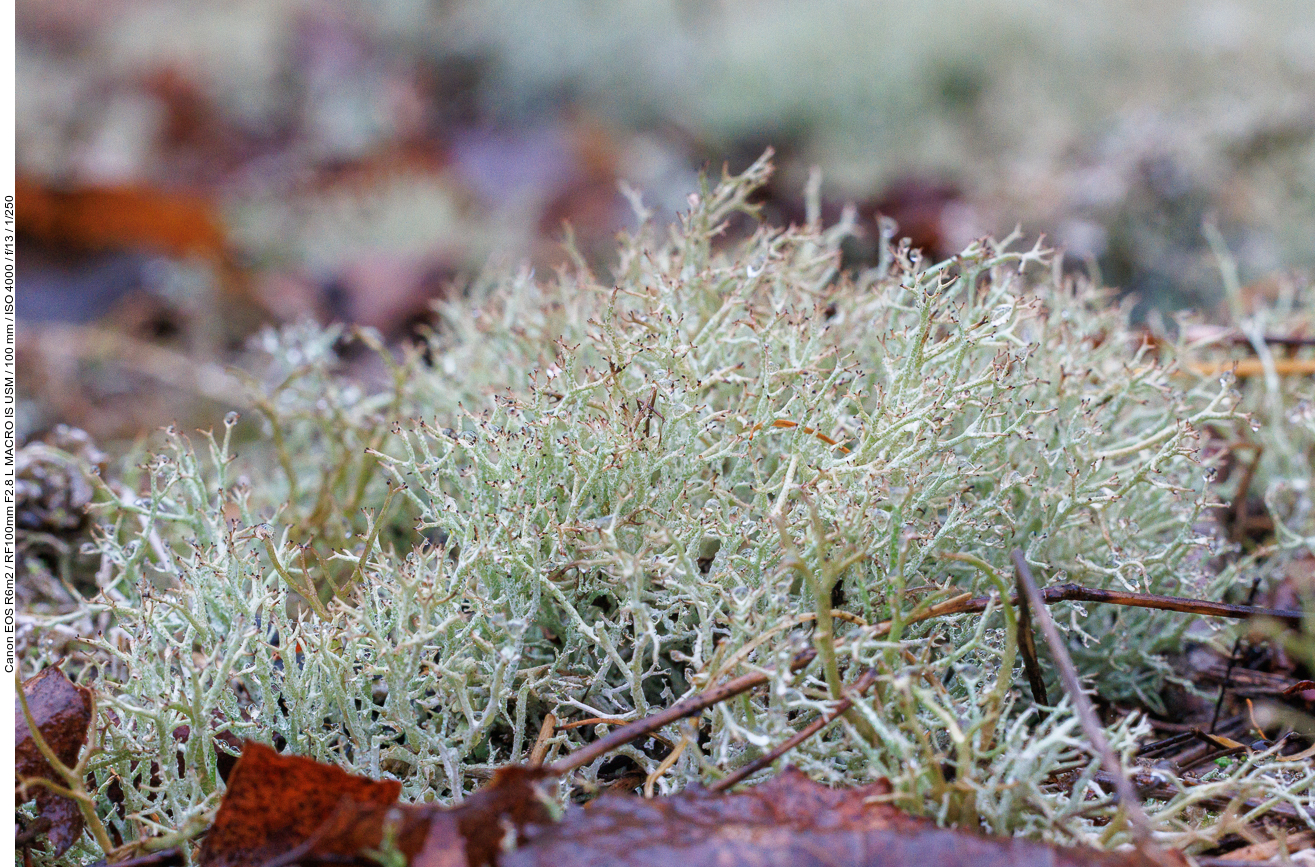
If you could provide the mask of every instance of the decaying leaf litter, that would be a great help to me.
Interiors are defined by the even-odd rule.
[[[1065,704],[1042,720],[1012,682],[1019,652],[1007,557],[1012,544],[1053,584],[1204,598],[1246,571],[1284,567],[1302,540],[1301,492],[1271,467],[1267,503],[1281,538],[1220,568],[1206,560],[1229,552],[1208,534],[1210,472],[1256,391],[1254,418],[1281,412],[1291,426],[1277,459],[1301,453],[1311,422],[1282,394],[1178,375],[1203,348],[1140,340],[1082,284],[1024,283],[1046,257],[985,242],[946,264],[925,263],[907,248],[893,248],[874,271],[850,281],[835,270],[838,229],[763,230],[733,250],[715,250],[711,238],[767,167],[708,192],[669,240],[624,247],[619,285],[490,283],[469,299],[480,317],[452,314],[428,358],[393,360],[395,392],[374,400],[332,381],[332,343],[306,331],[269,338],[272,370],[262,378],[276,492],[230,476],[229,437],[209,438],[210,469],[176,431],[132,485],[103,483],[105,583],[77,614],[27,625],[48,630],[29,658],[99,666],[105,736],[87,765],[98,797],[116,782],[125,800],[107,821],[124,840],[198,836],[219,804],[214,732],[235,733],[399,783],[406,800],[461,799],[508,761],[524,760],[546,729],[549,756],[590,742],[589,727],[543,727],[546,716],[596,718],[596,728],[635,719],[749,666],[771,673],[765,689],[717,707],[698,729],[678,729],[580,769],[578,785],[598,787],[639,774],[662,792],[732,771],[847,699],[845,717],[791,756],[810,776],[851,789],[888,776],[893,804],[949,824],[1111,845],[1131,839]],[[1147,814],[1164,840],[1201,849],[1266,814],[1304,820],[1310,772],[1277,761],[1297,738],[1179,785]],[[1064,623],[1080,671],[1120,673],[1096,682],[1109,708],[1136,701],[1164,715],[1160,687],[1175,676],[1162,653],[1182,647],[1186,618],[1090,608]],[[1108,734],[1126,755],[1146,724],[1125,716]],[[145,787],[142,762],[181,749],[172,732],[188,724],[183,763],[157,762]],[[811,643],[818,659],[793,678],[782,663]],[[874,670],[871,699],[846,698],[845,683]],[[1194,803],[1223,798],[1223,811],[1204,832]],[[936,616],[984,594],[984,611],[958,618]],[[458,371],[510,378],[454,386]],[[81,630],[89,617],[112,626],[105,639]]]

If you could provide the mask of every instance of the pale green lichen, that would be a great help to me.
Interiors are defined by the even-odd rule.
[[[747,666],[776,666],[813,641],[820,663],[707,713],[701,729],[673,727],[663,737],[690,744],[655,786],[660,793],[723,774],[788,737],[865,665],[878,669],[878,687],[841,725],[801,746],[789,759],[817,778],[840,784],[890,777],[902,807],[973,827],[1113,845],[1128,839],[1108,797],[1092,786],[1096,766],[1065,705],[1042,720],[1014,679],[1017,656],[1006,602],[982,614],[915,622],[933,604],[960,593],[1007,593],[1013,581],[1008,552],[1019,546],[1044,580],[1159,593],[1211,595],[1220,579],[1210,569],[1203,428],[1237,423],[1237,396],[1227,381],[1174,376],[1176,347],[1153,350],[1126,330],[1124,312],[1080,279],[1065,278],[1045,250],[983,240],[945,263],[893,246],[876,269],[853,277],[838,272],[838,244],[853,226],[768,229],[720,248],[715,240],[770,170],[766,160],[700,195],[665,239],[649,227],[623,242],[614,282],[604,283],[583,269],[551,279],[489,277],[446,307],[426,350],[395,359],[379,348],[387,385],[373,392],[335,376],[335,332],[303,327],[263,338],[268,368],[253,380],[266,437],[251,455],[232,455],[233,420],[202,451],[174,430],[135,474],[102,486],[101,594],[67,615],[40,620],[28,668],[65,651],[98,668],[105,752],[90,763],[101,791],[118,781],[125,815],[102,811],[127,840],[203,825],[221,797],[213,733],[226,730],[375,777],[399,778],[405,800],[460,800],[502,763],[526,760],[543,718],[633,720]],[[1189,619],[1160,611],[1056,605],[1081,671],[1104,696],[1154,706]],[[1210,787],[1308,803],[1311,777],[1259,758]],[[652,774],[668,749],[651,739],[619,752]],[[1181,829],[1174,818],[1204,788],[1150,809],[1166,836]],[[560,755],[609,723],[557,731],[549,746]],[[1130,717],[1109,733],[1126,758],[1143,728]],[[1191,839],[1212,840],[1236,825],[1219,822]],[[576,783],[596,780],[604,759],[578,773]],[[860,625],[892,621],[884,636]],[[154,762],[158,786],[141,778]]]

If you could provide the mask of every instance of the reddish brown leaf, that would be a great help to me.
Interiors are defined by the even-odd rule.
[[[553,775],[543,768],[512,766],[499,770],[491,784],[455,808],[396,805],[397,784],[375,784],[309,760],[281,756],[258,744],[247,744],[202,855],[201,867],[273,864],[306,866],[368,864],[386,834],[412,867],[642,867],[662,865],[833,865],[837,867],[903,867],[923,864],[941,867],[1161,867],[1186,864],[1176,853],[1157,860],[1143,853],[1114,854],[938,828],[928,820],[912,817],[881,800],[892,791],[885,781],[847,790],[825,788],[794,769],[763,785],[730,796],[697,789],[669,798],[644,799],[628,795],[604,795],[584,808],[572,808],[562,822],[553,823],[546,806],[550,797],[537,784]],[[508,840],[519,843],[513,851],[503,851]]]
[[[938,828],[934,823],[905,814],[888,804],[868,802],[891,791],[884,782],[847,790],[833,790],[814,783],[798,771],[788,770],[774,780],[738,794],[721,795],[695,790],[661,800],[606,794],[582,809],[572,809],[561,823],[526,827],[520,848],[501,857],[501,867],[586,867],[594,865],[613,867],[747,865],[882,867],[930,865],[945,867],[1010,867],[1026,865],[1045,867],[1152,867],[1157,863],[1145,855],[1105,853],[1083,848],[1062,848],[1020,839],[988,837],[965,831]],[[1171,863],[1185,864],[1177,855]]]
[[[519,828],[535,823],[545,824],[550,820],[546,804],[547,797],[537,790],[537,782],[552,776],[547,770],[535,767],[507,766],[498,770],[489,786],[477,792],[452,811],[456,817],[470,867],[496,864],[508,826]]]
[[[283,756],[263,745],[247,741],[229,780],[229,787],[199,858],[202,867],[234,867],[267,863],[351,863],[352,857],[379,846],[389,825],[394,846],[416,864],[428,867],[494,864],[508,828],[549,821],[544,797],[534,789],[536,782],[551,775],[543,769],[514,766],[499,770],[489,785],[452,810],[426,805],[393,805],[401,789],[397,782],[373,782],[306,758]]]
[[[307,867],[320,864],[373,863],[366,853],[379,848],[388,829],[394,847],[409,858],[422,849],[430,828],[434,808],[403,805],[384,805],[360,802],[345,796],[316,830],[273,860],[272,865],[298,864]]]
[[[58,667],[45,669],[22,684],[22,689],[36,726],[58,760],[69,768],[75,766],[86,740],[91,720],[93,702],[90,690],[72,683]],[[45,789],[33,787],[28,795],[36,800],[39,817],[50,822],[47,835],[56,855],[63,853],[81,836],[84,818],[76,804]],[[15,784],[27,779],[42,778],[64,785],[64,781],[42,756],[31,733],[19,702],[16,697]]]
[[[393,805],[401,790],[397,781],[378,782],[351,775],[338,768],[299,757],[281,755],[264,745],[248,741],[230,776],[227,791],[201,852],[200,863],[206,867],[235,867],[260,864],[305,843],[328,823],[347,823],[351,808],[338,809],[340,802],[349,801],[368,809]],[[349,851],[335,850],[334,854],[353,854],[355,850]]]
[[[535,823],[546,824],[551,820],[546,804],[550,796],[537,790],[537,782],[552,775],[544,769],[510,765],[497,771],[489,785],[472,795],[458,806],[450,809],[426,805],[368,809],[360,805],[344,805],[305,847],[307,861],[376,848],[382,839],[385,822],[392,822],[394,846],[407,856],[412,867],[447,867],[451,865],[478,867],[496,865],[509,829],[518,829]]]

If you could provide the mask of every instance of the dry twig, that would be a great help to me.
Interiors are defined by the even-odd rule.
[[[1020,587],[1028,603],[1034,608],[1039,626],[1050,650],[1061,680],[1072,701],[1075,713],[1100,760],[1112,778],[1122,807],[1138,843],[1147,854],[1166,865],[1173,863],[1168,856],[1160,852],[1153,842],[1150,821],[1141,807],[1137,794],[1105,736],[1103,728],[1088,697],[1082,689],[1078,674],[1060,634],[1045,606],[1045,600],[1034,580],[1021,550],[1015,549],[1012,555]]]

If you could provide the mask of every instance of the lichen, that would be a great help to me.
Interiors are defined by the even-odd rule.
[[[373,391],[338,375],[340,332],[305,326],[263,336],[267,366],[250,378],[263,436],[233,454],[234,415],[195,442],[173,429],[136,471],[99,484],[100,593],[64,615],[32,619],[26,667],[71,653],[101,697],[104,752],[90,763],[110,822],[126,840],[203,825],[220,797],[215,734],[224,730],[372,776],[400,779],[405,800],[461,800],[502,763],[526,761],[546,714],[587,725],[556,729],[547,745],[554,755],[748,667],[776,667],[773,686],[619,753],[662,793],[721,775],[761,754],[817,714],[864,665],[879,671],[876,689],[838,726],[798,748],[789,760],[820,780],[849,785],[889,776],[901,807],[959,824],[1108,845],[1128,840],[1109,797],[1092,782],[1098,768],[1064,702],[1044,717],[1015,681],[1014,611],[1002,597],[986,613],[922,620],[931,605],[964,593],[1008,595],[1014,547],[1046,581],[1159,593],[1211,595],[1226,578],[1207,566],[1219,543],[1203,529],[1211,503],[1203,432],[1241,423],[1236,390],[1216,377],[1184,375],[1178,344],[1143,342],[1111,296],[1064,272],[1049,250],[985,238],[944,263],[892,245],[874,270],[841,274],[838,245],[856,226],[757,227],[731,241],[770,167],[766,160],[701,192],[666,236],[650,225],[623,239],[614,279],[604,282],[583,267],[553,277],[490,275],[441,308],[442,322],[422,349],[393,354],[366,333],[386,375]],[[1106,699],[1154,707],[1189,618],[1164,612],[1064,604],[1053,608],[1082,673]],[[1280,781],[1262,756],[1217,782],[1307,803],[1310,774]],[[1200,788],[1150,810],[1170,841],[1184,805],[1203,796]],[[1126,760],[1145,727],[1134,714],[1109,731]],[[615,756],[582,769],[570,786],[598,785],[617,770]],[[796,677],[782,663],[813,642],[821,660]],[[684,751],[657,774],[674,744]]]

